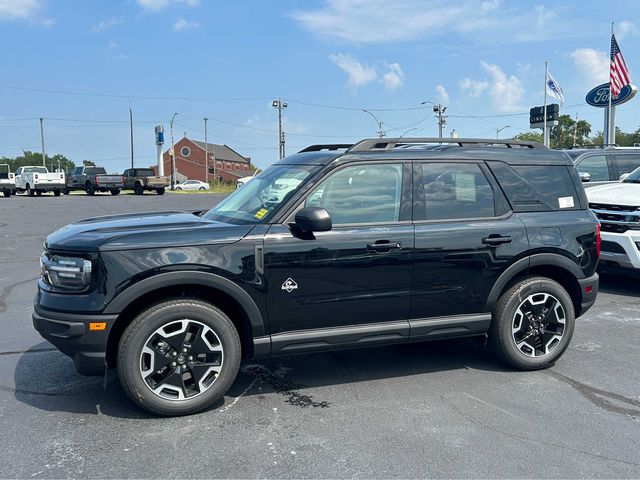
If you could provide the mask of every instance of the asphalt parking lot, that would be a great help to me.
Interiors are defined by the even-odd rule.
[[[70,359],[54,349],[33,330],[30,318],[43,239],[53,230],[76,219],[123,212],[162,210],[199,210],[216,204],[223,196],[214,194],[133,196],[123,195],[0,198],[0,433],[0,476],[27,478],[95,477],[279,477],[294,478],[485,477],[606,478],[640,477],[640,281],[627,277],[603,276],[597,304],[578,321],[571,346],[557,365],[545,371],[523,373],[507,369],[482,348],[481,342],[469,339],[286,357],[243,364],[242,372],[224,400],[205,413],[183,418],[154,418],[133,406],[125,396],[113,371],[106,379],[77,375]]]

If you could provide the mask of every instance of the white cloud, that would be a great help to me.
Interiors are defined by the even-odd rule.
[[[523,109],[522,102],[525,91],[520,79],[514,75],[508,75],[497,65],[482,61],[481,63],[482,67],[491,77],[491,82],[489,88],[489,94],[493,100],[493,105],[496,110],[500,112],[511,112]]]
[[[460,87],[463,92],[466,92],[469,97],[477,98],[486,90],[489,88],[489,81],[481,81],[473,80],[469,78],[465,78],[460,81]]]
[[[19,19],[31,19],[39,13],[42,7],[42,3],[41,0],[0,0],[0,19],[12,20]]]
[[[399,64],[397,63],[392,63],[387,65],[388,69],[388,72],[384,74],[381,81],[388,90],[396,90],[404,85],[404,78],[405,76]]]
[[[102,21],[92,27],[92,30],[97,33],[107,30],[111,28],[122,24],[124,19],[114,16],[109,19]]]
[[[609,57],[607,53],[603,51],[590,48],[580,48],[573,51],[570,55],[578,71],[584,79],[586,86],[594,86],[608,81],[609,75]]]
[[[200,5],[200,0],[137,0],[138,5],[145,10],[152,11],[159,11],[165,9],[171,5],[180,4],[184,4],[190,7],[195,7]]]
[[[638,34],[638,30],[634,23],[627,21],[623,21],[618,23],[616,29],[616,38],[620,40],[629,35],[634,36]]]
[[[111,50],[118,48],[119,44],[118,43],[114,41],[110,41],[108,45],[108,49]]]
[[[450,98],[448,93],[443,85],[437,85],[436,88],[436,92],[438,100],[441,103],[447,104],[450,103]]]
[[[360,62],[352,56],[347,54],[337,53],[339,54],[330,54],[329,59],[347,74],[347,85],[355,89],[359,87],[375,81],[378,77],[376,69]]]
[[[200,27],[200,23],[196,21],[189,21],[182,17],[180,17],[173,25],[173,29],[178,32],[181,31],[190,29],[194,29]]]
[[[455,2],[440,0],[324,0],[320,7],[301,8],[291,13],[291,17],[307,30],[319,35],[357,44],[401,42],[454,33],[472,36],[477,42],[500,36],[502,41],[538,41],[575,35],[579,21],[574,18],[558,18],[556,12],[543,6],[530,7],[527,3],[513,2],[506,7],[501,0],[459,0]]]

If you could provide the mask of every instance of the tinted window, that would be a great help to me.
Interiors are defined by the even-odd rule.
[[[628,154],[622,155],[617,153],[615,157],[618,170],[618,176],[626,173],[630,173],[640,166],[640,155],[634,154]]]
[[[85,169],[85,174],[90,175],[105,174],[106,172],[104,168],[100,167],[90,167]]]
[[[422,165],[422,183],[424,190],[424,200],[427,220],[439,220],[462,219],[493,217],[496,211],[493,191],[485,176],[477,164],[451,163],[427,163]]]
[[[153,176],[154,174],[153,170],[151,169],[136,169],[135,172],[135,176],[142,177],[146,177]]]
[[[589,173],[591,177],[590,181],[610,181],[608,166],[606,158],[604,155],[597,155],[595,156],[590,156],[583,159],[576,164],[576,167],[579,172]]]
[[[320,183],[311,193],[307,199],[305,206],[317,206],[325,208],[331,216],[334,225],[377,223],[391,223],[399,220],[402,186],[402,165],[394,164],[378,164],[347,167],[336,172]]]
[[[542,211],[566,209],[580,209],[580,203],[571,176],[572,167],[548,165],[516,166],[512,167],[501,162],[491,162],[490,167],[512,205],[515,211]]]

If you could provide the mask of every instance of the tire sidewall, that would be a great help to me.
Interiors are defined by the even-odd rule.
[[[118,354],[118,371],[122,385],[133,401],[152,413],[164,415],[182,415],[195,413],[208,407],[223,396],[233,383],[239,369],[241,354],[241,347],[237,332],[232,323],[224,313],[212,306],[201,302],[183,301],[185,302],[169,302],[152,307],[134,320],[125,331],[120,342]],[[203,393],[191,399],[177,401],[165,399],[153,393],[143,380],[139,367],[141,350],[148,337],[157,329],[168,323],[186,318],[204,323],[214,331],[220,340],[223,348],[223,367],[214,383]]]
[[[498,313],[497,338],[506,360],[517,368],[531,370],[545,368],[555,363],[567,348],[571,340],[575,325],[575,312],[571,298],[564,288],[554,281],[546,279],[533,279],[528,282],[523,282],[521,287],[511,291],[509,296],[504,303],[500,302],[501,311]],[[531,294],[546,293],[553,295],[561,303],[565,313],[565,329],[561,341],[550,354],[539,357],[529,357],[522,353],[516,346],[512,336],[512,323],[516,312],[522,302]]]

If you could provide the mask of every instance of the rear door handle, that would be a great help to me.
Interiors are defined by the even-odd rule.
[[[374,243],[368,243],[367,246],[368,249],[378,252],[387,252],[393,249],[398,249],[402,248],[402,244],[399,242],[391,242],[387,240],[379,240]]]
[[[512,237],[507,235],[507,236],[497,234],[493,234],[486,237],[482,238],[482,243],[489,246],[497,246],[501,244],[512,243]]]

